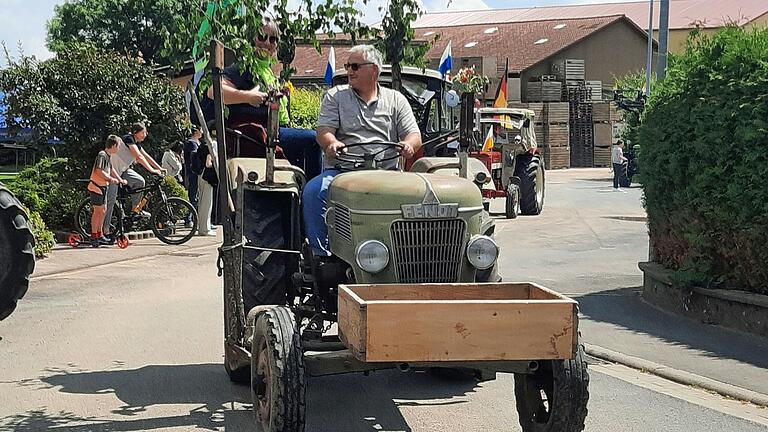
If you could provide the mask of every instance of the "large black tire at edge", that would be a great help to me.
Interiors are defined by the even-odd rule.
[[[552,361],[540,361],[538,370],[534,375],[516,374],[514,381],[516,405],[519,419],[523,432],[580,432],[584,430],[584,425],[587,414],[587,407],[589,396],[589,378],[583,345],[580,341],[576,355],[572,360]],[[545,409],[542,403],[541,390],[545,392],[549,409]]]
[[[544,162],[539,155],[519,155],[515,171],[521,182],[520,187],[520,210],[523,215],[537,215],[541,213],[544,205],[545,189],[545,169]],[[540,186],[540,193],[537,192]]]
[[[29,226],[27,216],[18,200],[0,182],[0,320],[6,319],[16,308],[17,301],[23,297],[28,289],[29,277],[34,270],[35,263],[34,250],[35,241]]]
[[[304,372],[303,354],[298,329],[290,309],[284,306],[278,306],[263,313],[257,318],[254,329],[251,362],[251,393],[254,413],[257,421],[264,432],[304,432],[306,407],[305,397],[306,389],[306,380]]]

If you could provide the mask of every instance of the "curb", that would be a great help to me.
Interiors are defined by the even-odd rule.
[[[724,396],[761,406],[768,407],[768,396],[754,391],[735,386],[688,372],[672,368],[647,360],[617,352],[598,346],[585,343],[585,350],[587,354],[600,359],[620,364],[656,375],[683,385],[693,386],[712,391]]]

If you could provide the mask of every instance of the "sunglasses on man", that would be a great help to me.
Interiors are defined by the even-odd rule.
[[[258,40],[262,42],[268,41],[276,45],[279,41],[279,37],[275,36],[270,36],[262,34],[259,34],[257,37]]]
[[[362,66],[366,65],[375,64],[372,62],[365,62],[363,63],[347,63],[343,65],[345,69],[350,69],[353,71],[358,71]]]

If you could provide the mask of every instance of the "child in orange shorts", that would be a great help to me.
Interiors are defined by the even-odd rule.
[[[110,243],[109,239],[105,238],[102,233],[101,228],[103,224],[106,208],[105,202],[106,198],[106,192],[108,184],[127,184],[125,180],[121,179],[117,172],[112,168],[110,156],[116,153],[121,139],[115,135],[111,135],[106,139],[105,148],[97,154],[91,174],[89,183],[87,188],[89,192],[92,210],[91,227],[91,238],[90,240],[92,247],[96,248],[102,245]]]

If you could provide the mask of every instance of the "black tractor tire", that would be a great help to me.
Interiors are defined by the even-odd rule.
[[[538,155],[526,155],[518,156],[515,169],[515,175],[520,178],[520,206],[521,214],[526,215],[537,215],[541,213],[544,207],[545,189],[545,167],[543,159]]]
[[[28,222],[28,218],[20,203],[5,186],[0,183],[0,321],[6,318],[15,310],[18,301],[26,294],[29,284],[29,277],[35,269],[35,258],[34,251],[35,241]]]
[[[279,306],[262,313],[256,320],[252,347],[251,366],[251,395],[256,422],[264,432],[304,432],[306,407],[305,397],[306,393],[306,381],[300,335],[292,312],[286,306]]]
[[[288,281],[286,274],[288,268],[289,258],[283,253],[245,249],[243,253],[243,264],[242,285],[244,309],[246,315],[254,306],[271,304],[282,305],[286,304]],[[283,214],[280,207],[282,200],[272,200],[265,198],[249,200],[248,207],[244,208],[243,233],[252,245],[275,249],[288,249],[286,242],[286,230],[284,225]]]
[[[507,195],[505,199],[505,217],[508,219],[516,219],[520,212],[520,190],[518,186],[511,183],[507,188]]]
[[[539,361],[539,368],[533,375],[521,374],[515,374],[515,396],[518,415],[523,432],[583,432],[587,412],[589,379],[583,346],[580,342],[575,358],[570,360],[548,361]],[[542,389],[546,395],[546,408],[541,393]]]

